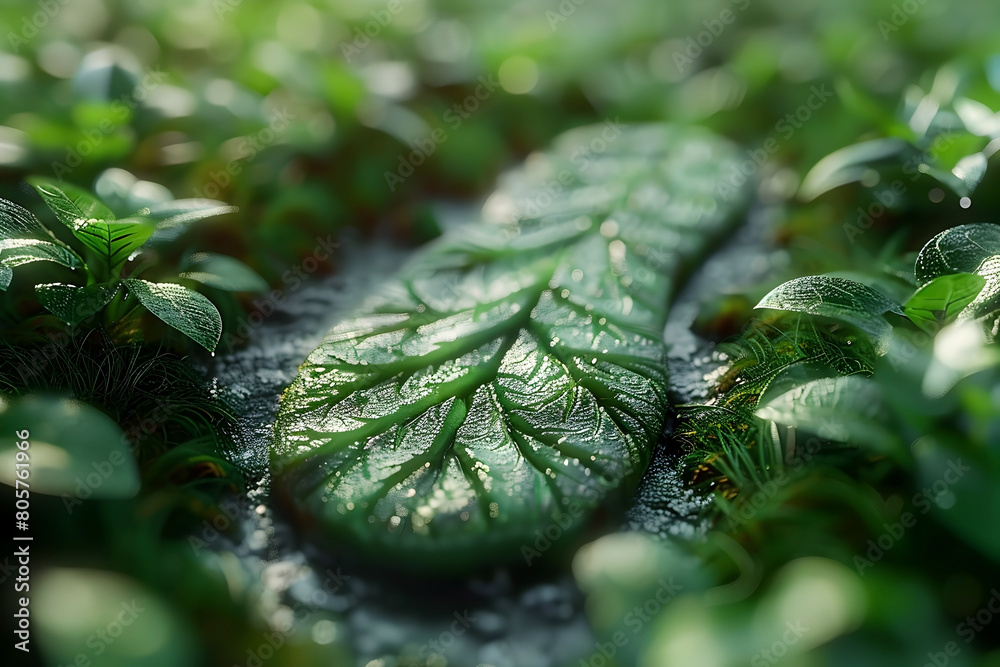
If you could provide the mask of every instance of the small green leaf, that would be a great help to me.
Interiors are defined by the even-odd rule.
[[[959,226],[942,232],[929,241],[919,253],[915,267],[915,276],[920,284],[924,285],[940,276],[961,273],[974,273],[986,281],[981,291],[957,316],[956,321],[974,320],[983,324],[992,337],[997,335],[1000,328],[1000,225],[981,223]]]
[[[80,221],[93,219],[108,220],[115,220],[115,216],[110,209],[84,190],[68,184],[57,184],[50,180],[36,177],[27,179],[61,222],[70,229],[74,229]]]
[[[32,491],[52,495],[77,494],[81,497],[110,498],[129,498],[138,493],[140,486],[139,472],[127,438],[115,422],[103,413],[87,404],[68,399],[45,396],[29,396],[16,400],[0,397],[0,482],[15,486],[15,460],[20,442],[27,441],[30,461],[30,482]],[[24,430],[30,431],[27,438],[18,438],[15,434]]]
[[[74,326],[98,312],[107,305],[117,291],[117,284],[112,287],[105,285],[94,285],[83,287],[57,283],[35,285],[35,289],[37,297],[42,305],[70,326]]]
[[[891,334],[891,325],[883,315],[890,312],[903,315],[903,311],[900,305],[869,286],[850,280],[827,276],[808,276],[789,281],[779,286],[766,295],[755,307],[800,312],[832,318],[851,324],[871,335],[880,355],[887,349],[888,338]]]
[[[222,330],[221,317],[216,307],[204,296],[183,286],[171,283],[154,283],[137,279],[127,279],[122,282],[130,292],[135,295],[146,308],[165,323],[183,333],[210,352],[214,350],[221,336]]]
[[[268,289],[268,283],[248,266],[242,262],[231,257],[215,253],[201,252],[193,255],[181,266],[188,271],[181,273],[180,277],[189,279],[220,290],[242,292],[262,292]]]
[[[907,317],[925,331],[932,334],[936,333],[946,324],[954,320],[964,308],[976,298],[986,284],[986,280],[979,275],[968,273],[958,273],[940,276],[922,286],[904,305],[904,312]]]
[[[0,263],[0,290],[6,290],[9,286],[13,276],[13,273],[12,269],[4,264]]]
[[[107,262],[108,270],[116,277],[132,253],[148,240],[155,229],[152,221],[145,218],[127,218],[122,220],[106,221],[96,219],[82,220],[73,228],[74,234],[85,244],[100,255]]]

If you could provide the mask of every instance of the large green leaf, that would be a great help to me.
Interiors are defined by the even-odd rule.
[[[464,227],[442,237],[367,301],[355,316],[334,327],[305,363],[283,398],[271,455],[277,490],[328,537],[360,545],[401,565],[462,569],[522,556],[530,562],[546,540],[575,533],[598,507],[614,509],[631,495],[660,437],[666,415],[666,352],[662,337],[668,302],[682,273],[732,222],[737,200],[725,205],[715,197],[717,182],[735,167],[733,149],[702,130],[644,125],[634,129],[584,128],[563,136],[552,153],[533,157],[488,202],[485,222]]]
[[[933,334],[940,330],[942,326],[954,320],[966,306],[977,297],[986,283],[985,279],[979,275],[968,273],[957,273],[937,277],[919,288],[916,292],[904,305],[904,312],[909,319],[926,331]]]
[[[214,350],[221,336],[222,328],[221,317],[216,307],[204,296],[183,286],[170,283],[157,283],[136,279],[127,279],[122,282],[131,293],[135,295],[143,306],[165,323],[181,332],[209,351]]]
[[[78,500],[89,498],[126,498],[134,496],[140,488],[138,468],[125,436],[117,424],[102,412],[86,404],[67,399],[45,396],[29,396],[15,400],[0,397],[0,481],[11,486],[16,486],[18,452],[25,451],[30,464],[29,484],[32,492],[64,496]],[[21,431],[29,431],[25,439],[16,435]],[[20,443],[29,442],[25,449]]]
[[[958,226],[942,232],[929,241],[919,253],[915,267],[915,276],[920,284],[924,286],[940,276],[961,273],[973,273],[985,280],[985,284],[977,295],[957,316],[958,321],[974,320],[983,324],[993,337],[1000,333],[1000,225],[982,223]]]
[[[113,288],[106,285],[94,285],[83,287],[57,283],[35,285],[36,295],[43,306],[67,324],[74,326],[98,312],[111,301],[117,290],[117,283]]]
[[[849,323],[870,334],[879,352],[884,353],[893,326],[883,316],[888,312],[904,315],[901,306],[867,285],[842,278],[827,276],[806,276],[783,283],[763,297],[755,307],[800,312],[833,318]]]

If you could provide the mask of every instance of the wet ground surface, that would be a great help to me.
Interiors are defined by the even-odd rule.
[[[580,656],[592,653],[595,640],[584,611],[584,602],[568,567],[498,570],[464,582],[424,581],[372,570],[298,540],[296,532],[272,506],[268,497],[267,452],[282,390],[293,380],[299,363],[316,347],[329,327],[349,312],[353,303],[396,270],[409,251],[383,243],[342,238],[341,265],[335,275],[313,281],[290,293],[258,329],[249,347],[215,359],[210,372],[243,414],[234,431],[232,458],[243,466],[254,485],[246,504],[241,538],[225,547],[236,553],[252,576],[259,576],[273,604],[265,613],[305,605],[337,620],[326,627],[326,641],[347,641],[356,656],[356,664],[363,667],[438,666],[544,667],[577,664]],[[665,336],[671,344],[672,395],[679,402],[698,400],[706,392],[705,374],[719,365],[712,358],[712,346],[689,332],[701,302],[710,295],[762,278],[776,260],[764,243],[768,221],[759,214],[691,277],[671,312]],[[686,491],[678,472],[676,448],[666,438],[645,476],[623,527],[663,536],[694,537],[702,530],[697,517],[704,500]]]

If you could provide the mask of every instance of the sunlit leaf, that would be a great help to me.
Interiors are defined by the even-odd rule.
[[[536,532],[560,524],[560,535],[574,535],[598,507],[618,507],[632,493],[659,439],[666,413],[666,349],[660,337],[679,273],[732,221],[737,201],[725,205],[716,198],[717,182],[733,168],[733,152],[709,134],[691,129],[647,126],[628,130],[582,166],[572,158],[605,128],[587,128],[562,137],[553,152],[509,176],[489,207],[504,221],[467,226],[441,238],[360,308],[360,313],[333,328],[305,363],[285,395],[275,430],[272,465],[281,493],[319,524],[326,536],[347,541],[405,565],[467,569],[488,561],[531,559]],[[546,186],[557,173],[563,185],[554,197]]]
[[[78,268],[83,265],[83,261],[72,249],[60,243],[27,238],[25,239],[8,239],[0,240],[0,265],[7,271],[0,275],[0,289],[6,289],[10,281],[9,275],[13,268],[25,264],[40,261],[47,261],[56,263],[69,268]],[[8,276],[4,281],[4,274]]]
[[[755,307],[800,312],[832,318],[851,324],[870,334],[880,353],[884,352],[892,327],[883,315],[887,313],[904,314],[901,306],[869,286],[854,281],[828,276],[807,276],[786,282],[768,293]]]
[[[915,275],[919,283],[923,285],[940,276],[958,273],[973,273],[985,279],[985,285],[976,297],[958,314],[957,321],[976,320],[984,324],[991,335],[996,336],[1000,327],[1000,225],[981,223],[960,226],[945,230],[929,241],[920,252],[916,261]]]
[[[221,317],[216,307],[204,296],[183,286],[170,283],[157,283],[136,279],[125,279],[122,284],[152,313],[168,325],[183,333],[210,352],[214,350],[221,336],[222,328]]]
[[[967,273],[958,273],[940,276],[925,284],[904,304],[904,313],[913,322],[929,333],[935,333],[944,325],[954,320],[963,309],[976,298],[986,283],[985,279],[978,275]]]

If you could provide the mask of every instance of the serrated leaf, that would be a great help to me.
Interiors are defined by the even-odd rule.
[[[83,287],[57,283],[35,285],[36,295],[43,306],[70,326],[74,326],[98,312],[108,304],[116,292],[118,286],[92,285]]]
[[[103,220],[115,220],[115,215],[107,207],[86,191],[68,184],[58,184],[47,179],[33,177],[28,180],[61,222],[71,230],[82,220],[98,219]]]
[[[50,261],[72,269],[81,267],[83,262],[75,252],[67,246],[42,240],[21,238],[23,239],[8,239],[0,240],[0,264],[7,272],[11,272],[13,268],[25,264],[40,261]],[[12,273],[5,280],[0,275],[0,289],[5,289],[9,284]]]
[[[972,273],[984,279],[985,284],[980,292],[957,316],[956,321],[980,321],[992,336],[997,336],[1000,331],[1000,226],[982,223],[959,226],[942,232],[929,241],[919,253],[915,267],[915,275],[919,283],[923,285],[940,276],[961,273]]]
[[[717,185],[739,162],[731,147],[703,131],[685,127],[644,126],[615,132],[607,150],[580,164],[574,157],[607,128],[577,129],[557,141],[555,150],[505,178],[505,187],[491,197],[491,211],[507,224],[488,222],[455,230],[433,244],[348,320],[333,328],[304,364],[283,398],[272,449],[272,469],[279,492],[329,539],[346,541],[406,566],[467,569],[489,562],[527,558],[539,532],[555,524],[563,537],[576,533],[598,507],[614,508],[630,497],[658,442],[666,413],[666,350],[661,338],[668,302],[680,274],[732,222],[737,204],[718,201]]]
[[[242,262],[231,257],[214,253],[202,252],[193,255],[181,266],[187,270],[179,275],[181,277],[196,281],[213,288],[229,291],[261,292],[268,289],[268,283],[248,266]]]
[[[983,277],[969,273],[958,273],[938,277],[922,286],[904,305],[904,312],[907,317],[925,331],[932,334],[936,333],[946,324],[954,320],[964,308],[976,298],[987,282]]]
[[[892,450],[897,443],[897,438],[885,425],[887,411],[882,400],[880,387],[869,379],[855,375],[812,380],[772,398],[764,397],[755,413],[757,417],[815,434],[824,439],[835,442],[867,445],[882,453]]]
[[[869,286],[850,280],[827,276],[808,276],[787,281],[770,292],[754,307],[799,312],[832,318],[851,324],[868,333],[880,354],[885,352],[892,327],[883,315],[889,312],[904,315],[901,306]]]
[[[138,279],[125,279],[122,284],[152,313],[164,322],[184,334],[209,351],[214,350],[221,336],[222,328],[221,317],[216,307],[204,296],[183,286],[171,283],[155,283]]]

